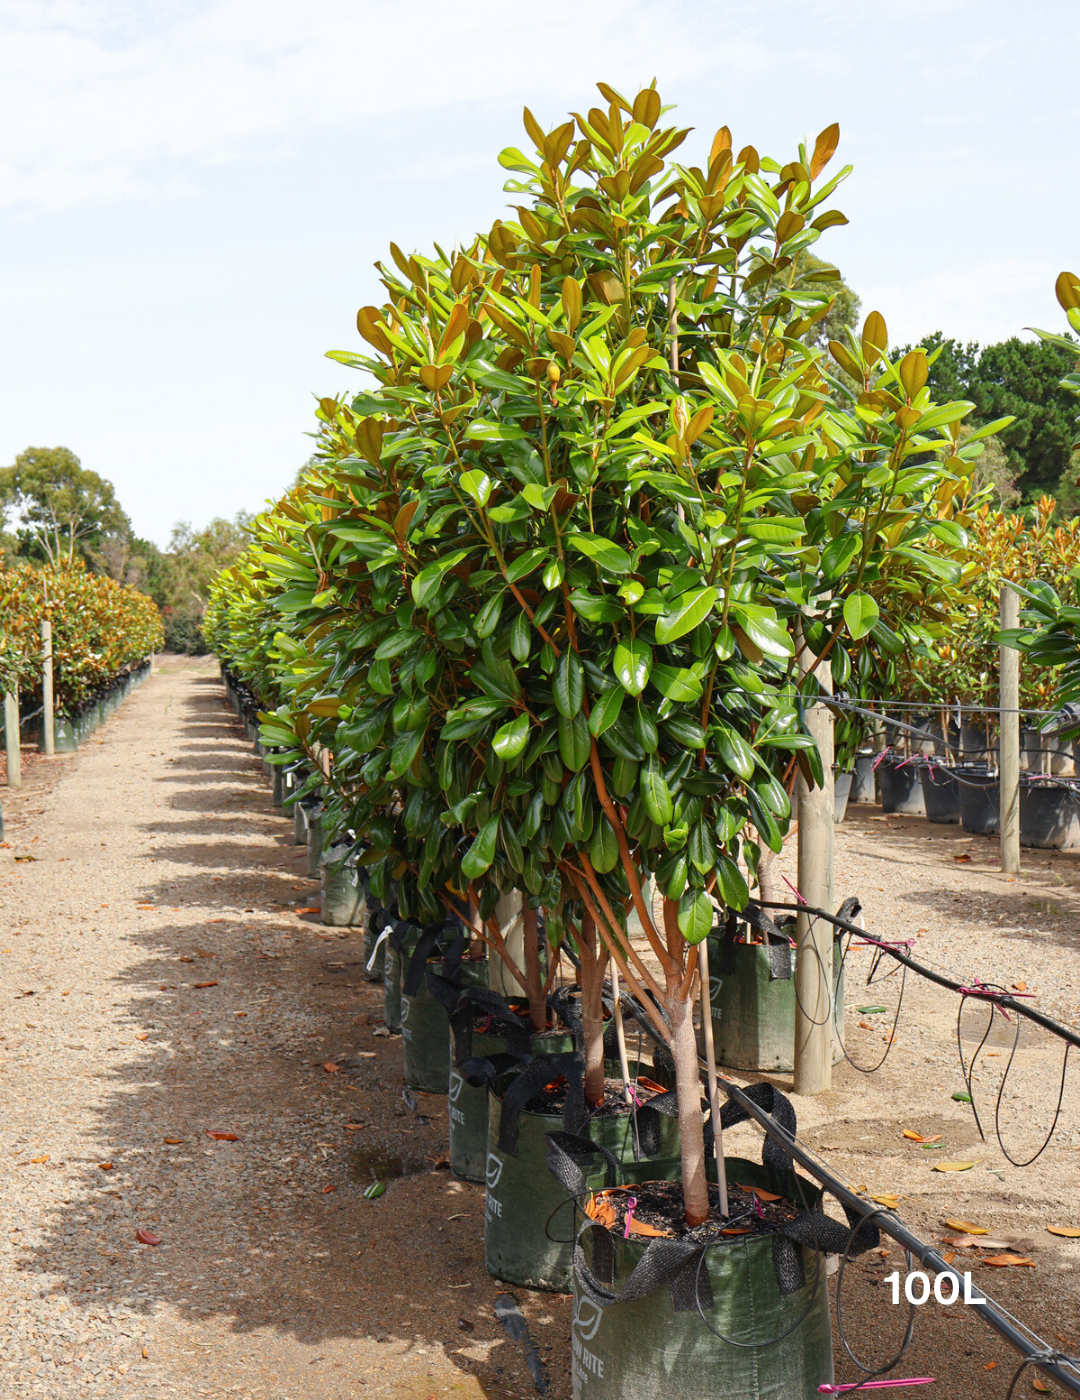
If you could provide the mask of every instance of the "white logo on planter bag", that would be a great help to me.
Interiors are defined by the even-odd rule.
[[[498,1185],[503,1168],[503,1160],[495,1154],[490,1152],[487,1157],[486,1174],[486,1185],[492,1189]]]
[[[401,1001],[400,1019],[403,1024],[408,1021],[411,1008],[411,999],[402,996]]]
[[[710,998],[714,1004],[719,995],[721,990],[723,978],[713,975],[710,979]],[[713,1015],[718,1015],[714,1007],[714,1009]]]
[[[576,1301],[572,1329],[585,1343],[594,1339],[602,1317],[602,1310],[585,1295],[580,1295]]]
[[[455,1071],[451,1071],[449,1079],[449,1091],[448,1096],[451,1103],[457,1102],[460,1094],[463,1082],[461,1075]]]

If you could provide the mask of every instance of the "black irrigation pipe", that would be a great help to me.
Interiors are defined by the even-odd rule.
[[[926,1267],[955,1280],[958,1297],[963,1295],[964,1277],[946,1262],[938,1250],[922,1241],[892,1211],[883,1211],[847,1187],[826,1168],[820,1164],[734,1083],[718,1075],[718,1083],[729,1099],[739,1104],[767,1134],[777,1142],[844,1205],[864,1218],[873,1215],[879,1227]],[[1055,1379],[1073,1394],[1080,1395],[1080,1364],[1057,1351],[1003,1310],[973,1283],[969,1295],[978,1307],[979,1313],[999,1335],[1024,1357],[1024,1365],[1034,1365]],[[1033,1346],[1030,1337],[1040,1345]]]
[[[895,1214],[868,1201],[848,1187],[785,1131],[736,1084],[719,1074],[716,1081],[729,1100],[739,1104],[758,1125],[842,1204],[864,1219],[872,1216],[881,1229],[926,1267],[955,1281],[957,1297],[970,1296],[979,1313],[998,1334],[1023,1357],[1022,1369],[1034,1365],[1056,1380],[1073,1394],[1080,1396],[1080,1363],[1046,1344],[1039,1336],[1000,1307],[975,1284],[966,1296],[964,1276],[949,1265],[938,1250],[922,1241]],[[624,998],[624,1006],[657,1044],[662,1042],[643,1011],[629,998]],[[829,915],[822,915],[835,923],[839,921],[863,938],[865,931]],[[804,913],[823,914],[807,906],[798,906]],[[932,974],[934,980],[951,987],[949,981]]]
[[[935,984],[964,996],[984,1000],[1013,1011],[1039,1025],[1073,1046],[1080,1048],[1080,1033],[1053,1020],[1006,992],[997,992],[988,987],[978,987],[961,984],[925,966],[889,943],[876,939],[857,925],[813,906],[756,899],[755,903],[764,908],[776,908],[822,919],[887,953],[901,963]]]

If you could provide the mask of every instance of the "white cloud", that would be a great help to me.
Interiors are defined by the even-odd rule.
[[[529,92],[535,101],[590,92],[598,72],[629,84],[662,70],[668,78],[689,78],[725,61],[745,71],[763,65],[763,54],[754,43],[713,36],[691,45],[662,0],[547,1],[543,6],[512,6],[497,0],[459,0],[452,7],[429,0],[403,5],[387,0],[321,0],[301,6],[293,0],[211,0],[197,8],[159,3],[139,12],[111,4],[60,0],[42,4],[10,3],[0,9],[0,202],[62,208],[90,199],[138,197],[161,190],[171,161],[228,161],[248,151],[254,142],[395,113],[427,111],[480,96],[490,102]]]

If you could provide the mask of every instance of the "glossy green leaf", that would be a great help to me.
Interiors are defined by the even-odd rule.
[[[662,827],[670,823],[673,813],[673,803],[670,790],[666,781],[661,763],[655,754],[649,756],[641,767],[639,774],[639,788],[650,820]]]
[[[615,686],[603,694],[593,705],[588,721],[590,730],[593,735],[599,737],[618,719],[626,694],[622,688]]]
[[[697,945],[707,937],[713,926],[714,910],[710,899],[704,890],[687,889],[680,898],[677,916],[678,927],[686,941],[692,945]]]
[[[844,621],[852,638],[857,640],[867,635],[878,621],[880,616],[880,611],[877,602],[869,595],[861,591],[849,595],[845,600],[843,610]]]
[[[576,652],[567,647],[558,658],[552,680],[552,694],[555,706],[559,714],[569,719],[576,715],[582,706],[584,695],[584,676],[582,666]]]
[[[581,710],[571,718],[560,715],[558,721],[559,747],[560,754],[566,767],[576,772],[582,769],[589,760],[591,748],[591,737],[586,719]]]
[[[522,714],[496,731],[491,741],[494,752],[508,765],[521,754],[528,740],[530,725],[528,714]]]
[[[617,837],[606,816],[602,814],[595,823],[589,845],[589,858],[595,870],[601,874],[611,872],[619,862],[620,855]]]
[[[499,817],[492,817],[482,827],[461,862],[461,872],[466,879],[473,880],[484,874],[491,864],[494,858],[499,827]]]
[[[718,598],[717,590],[713,587],[704,587],[691,590],[681,595],[665,615],[657,620],[655,627],[656,641],[661,644],[667,644],[690,632],[704,620],[712,610]]]
[[[652,667],[652,649],[647,643],[639,639],[627,639],[619,642],[615,649],[613,665],[614,672],[623,690],[632,696],[640,696],[648,683]]]
[[[720,900],[728,907],[737,911],[744,909],[749,899],[749,891],[745,880],[737,865],[727,855],[720,855],[717,861],[716,870],[717,879],[716,892]]]
[[[617,574],[625,574],[631,570],[631,560],[626,551],[612,541],[598,535],[576,532],[568,535],[566,539],[567,544],[590,559],[605,571]]]

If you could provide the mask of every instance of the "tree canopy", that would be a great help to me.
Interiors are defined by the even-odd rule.
[[[12,466],[0,469],[0,513],[13,516],[18,536],[29,546],[28,553],[39,552],[50,564],[71,563],[81,552],[82,545],[131,527],[118,502],[112,484],[94,472],[83,468],[78,457],[67,447],[50,448],[30,447],[19,454]]]
[[[1057,496],[1061,512],[1071,515],[1080,511],[1075,479],[1079,465],[1073,453],[1075,402],[1061,382],[1073,366],[1073,355],[1062,346],[1042,340],[1026,341],[1016,337],[981,348],[977,343],[964,344],[937,331],[923,342],[931,360],[929,384],[938,397],[971,401],[975,406],[975,421],[982,423],[1010,415],[1014,421],[999,434],[1002,480],[1014,479],[1022,501],[1030,506],[1046,493]]]

